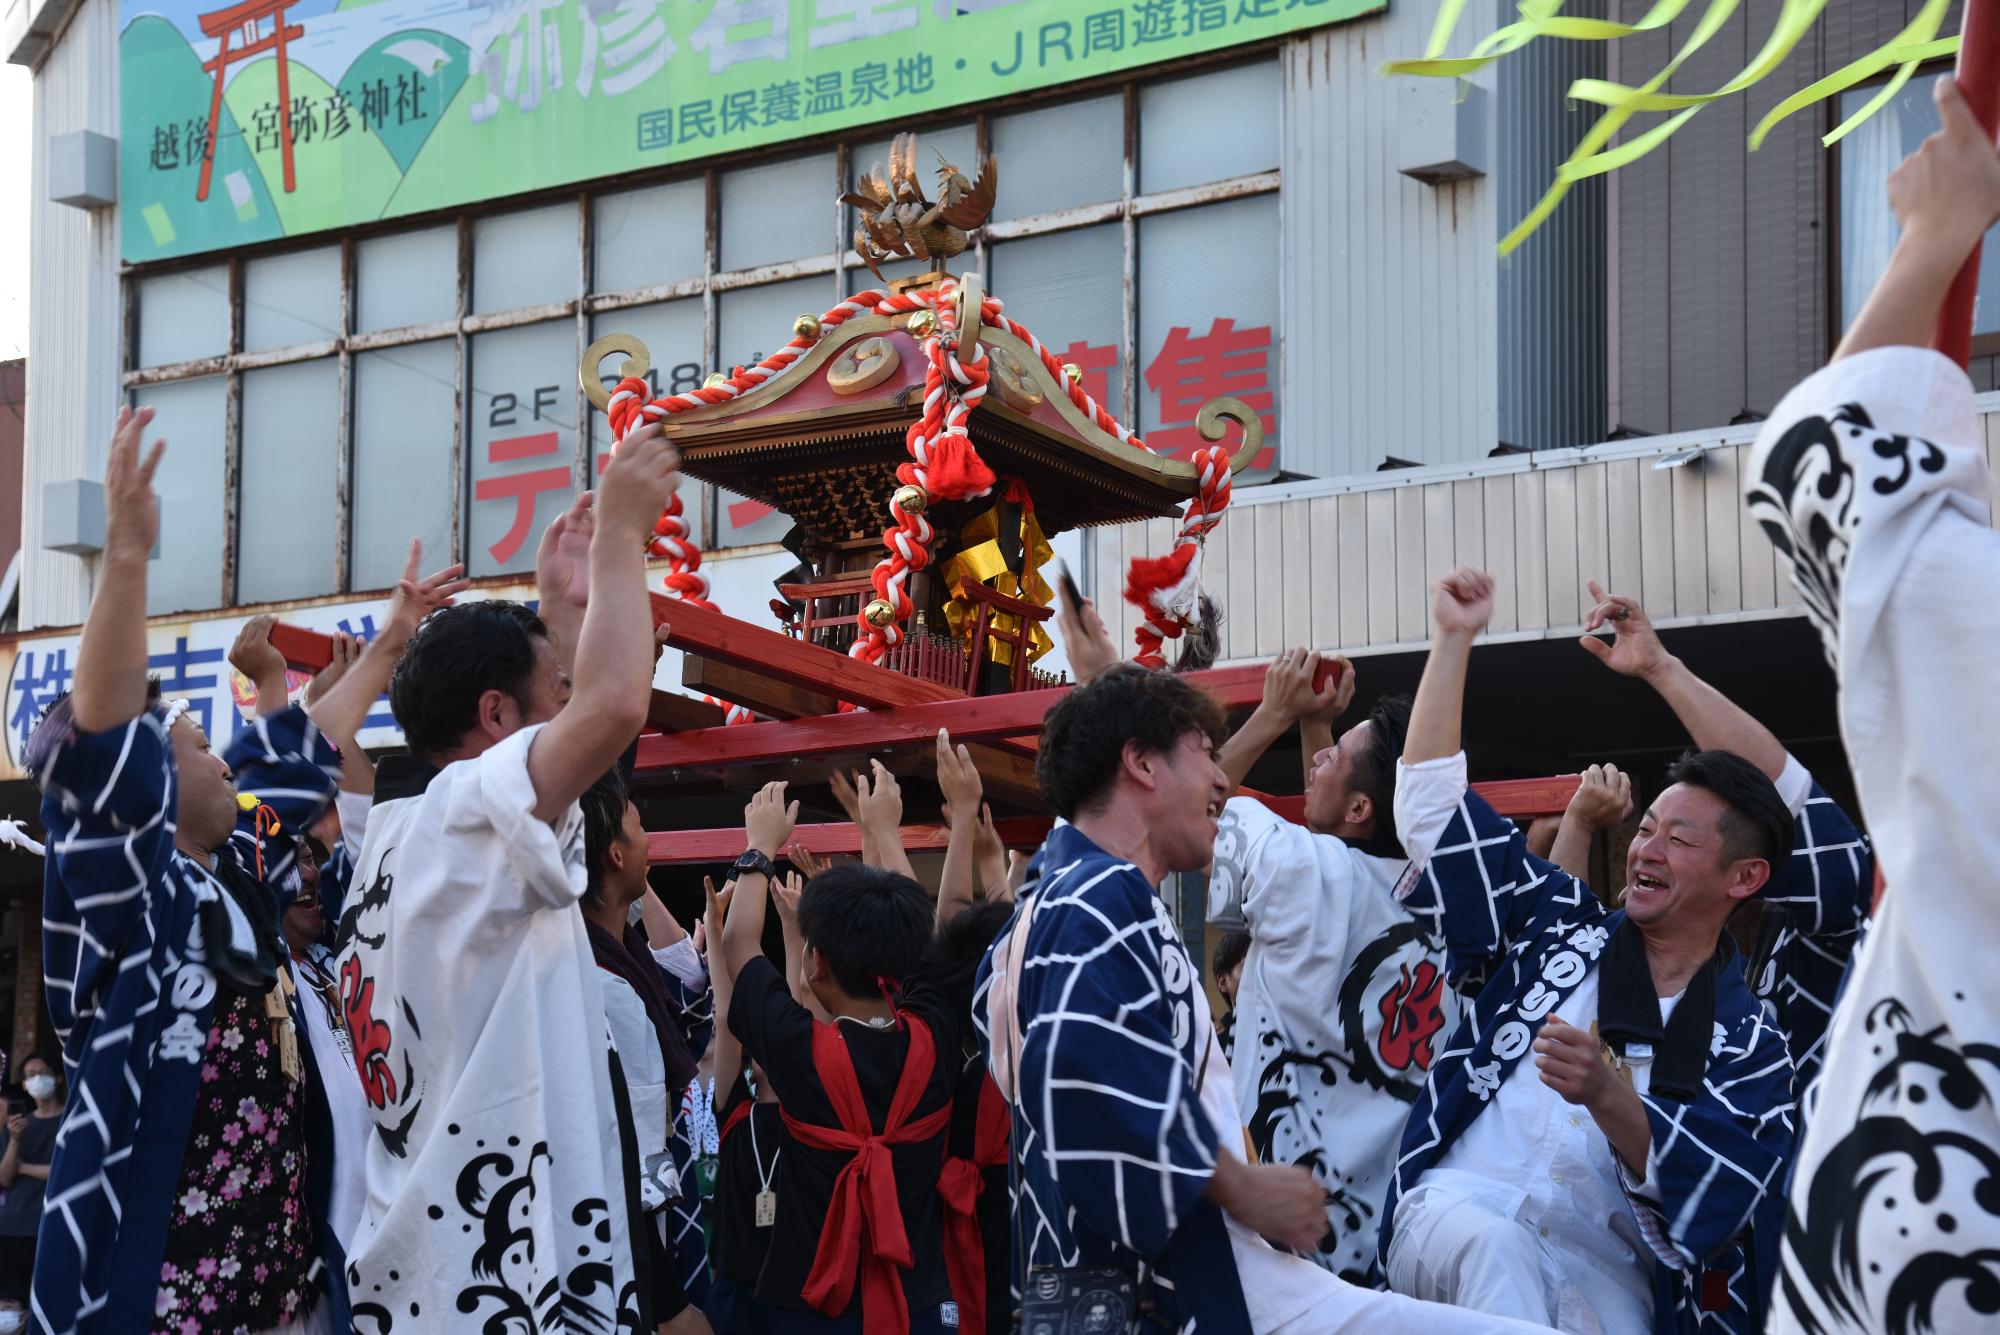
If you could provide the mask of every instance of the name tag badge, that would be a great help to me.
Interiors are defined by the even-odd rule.
[[[754,1226],[760,1229],[772,1227],[775,1222],[777,1198],[775,1191],[765,1190],[759,1192],[755,1198],[754,1215]]]

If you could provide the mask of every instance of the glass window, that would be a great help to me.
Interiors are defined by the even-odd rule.
[[[244,268],[244,351],[254,351],[333,339],[340,334],[341,261],[338,247],[327,247],[248,261]]]
[[[457,441],[454,435],[455,349],[450,339],[355,354],[354,360],[353,433],[354,467],[350,554],[353,590],[390,589],[400,577],[410,538],[422,539],[426,572],[451,564],[452,478]]]
[[[1005,169],[1000,176],[994,218],[1004,220],[1119,199],[1123,191],[1123,96],[1114,94],[994,118],[991,126],[996,156]]]
[[[801,314],[822,315],[838,300],[831,274],[721,292],[717,299],[718,369],[727,371],[736,366],[754,364],[794,338],[793,324]]]
[[[697,297],[597,314],[593,317],[592,340],[614,333],[632,333],[647,345],[651,364],[647,376],[654,397],[699,388],[708,370],[703,360],[704,337],[702,303]],[[593,484],[609,456],[610,426],[603,412],[590,409],[591,469]],[[699,542],[703,540],[705,501],[704,485],[685,477],[681,489],[685,517]],[[606,387],[616,387],[620,358],[608,358],[600,370]]]
[[[724,292],[718,296],[718,343],[722,369],[756,362],[792,338],[792,324],[800,314],[820,315],[834,303],[835,286],[830,275]],[[723,547],[779,541],[789,529],[791,521],[761,503],[718,488],[712,546]]]
[[[1030,330],[1060,360],[1078,365],[1084,374],[1083,387],[1116,418],[1122,417],[1123,376],[1119,358],[1124,322],[1122,227],[1115,223],[994,244],[989,289],[1003,301],[1006,314]]]
[[[242,379],[242,435],[236,601],[257,603],[327,594],[335,590],[334,544],[338,458],[336,434],[340,416],[338,362],[329,358],[246,372]]]
[[[167,274],[140,280],[136,288],[139,305],[139,357],[141,366],[154,367],[228,353],[230,333],[229,284],[227,267],[219,266]]]
[[[699,177],[650,188],[600,196],[593,203],[594,292],[619,292],[703,276],[705,252],[705,183]]]
[[[830,152],[722,172],[719,177],[720,250],[719,267],[726,272],[832,253],[834,246],[833,232],[837,219],[835,158]]]
[[[458,267],[458,243],[456,227],[447,226],[363,240],[357,247],[357,291],[356,330],[363,333],[450,320],[457,317]]]
[[[1142,86],[1139,96],[1139,140],[1138,191],[1148,194],[1277,169],[1281,78],[1275,63],[1263,62]]]
[[[564,368],[575,366],[575,325],[569,321],[554,321],[477,335],[472,341],[468,406],[471,448],[468,565],[472,577],[532,570],[541,531],[563,510],[574,494],[571,466],[576,446],[576,381]]]
[[[1839,222],[1839,288],[1842,330],[1852,323],[1886,265],[1900,235],[1900,226],[1886,199],[1886,182],[1891,172],[1931,134],[1941,128],[1932,92],[1937,74],[1912,78],[1893,99],[1838,144]],[[2000,237],[1990,231],[1983,246],[1973,328],[1976,335],[2000,331]],[[1878,84],[1850,90],[1840,96],[1839,116],[1843,121],[1881,91]]]
[[[226,410],[226,380],[219,376],[141,388],[135,393],[138,406],[155,408],[157,415],[148,430],[148,438],[169,440],[169,463],[164,463],[154,478],[160,509],[160,540],[148,570],[148,615],[223,606],[224,490]]]
[[[566,300],[578,294],[578,233],[576,208],[571,204],[559,204],[535,210],[478,218],[473,225],[473,311],[489,313]]]
[[[1184,459],[1206,444],[1195,429],[1195,416],[1206,401],[1225,394],[1244,399],[1264,420],[1266,446],[1252,466],[1266,475],[1275,467],[1278,420],[1277,290],[1269,280],[1269,258],[1277,249],[1278,201],[1272,194],[1142,218],[1139,223],[1139,432],[1158,453]]]

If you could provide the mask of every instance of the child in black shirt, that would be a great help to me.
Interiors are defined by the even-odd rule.
[[[934,910],[923,888],[907,876],[852,864],[824,871],[807,885],[798,907],[804,982],[832,1022],[816,1021],[761,950],[771,861],[791,838],[798,805],[786,806],[782,781],[762,789],[746,810],[747,863],[743,863],[724,933],[723,968],[733,974],[729,1024],[748,1055],[768,1073],[787,1133],[776,1175],[775,1221],[756,1294],[769,1308],[771,1335],[938,1335],[958,1328],[944,1263],[938,1189],[955,1084],[960,1074],[964,999],[915,977],[930,939]]]

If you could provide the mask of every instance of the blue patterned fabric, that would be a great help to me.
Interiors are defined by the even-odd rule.
[[[58,742],[41,771],[43,823],[48,832],[43,914],[43,968],[48,1008],[63,1049],[69,1096],[51,1167],[33,1285],[32,1308],[37,1328],[54,1334],[150,1330],[173,1191],[179,1177],[218,985],[199,926],[198,905],[222,894],[208,869],[174,849],[177,778],[163,713],[149,712],[122,727],[95,734],[73,733]],[[292,708],[258,721],[239,736],[226,755],[241,790],[256,794],[291,829],[306,829],[332,800],[337,759],[301,710]],[[258,844],[249,812],[219,855],[256,871]],[[263,850],[266,883],[282,879],[296,853],[287,838]]]
[[[1198,976],[1164,903],[1137,869],[1101,850],[1072,825],[1052,830],[1015,916],[980,966],[973,1009],[986,1059],[994,1061],[988,1011],[995,957],[1030,912],[1014,1017],[1022,1035],[1015,1123],[1015,1217],[1027,1253],[1014,1259],[1013,1288],[1019,1295],[1026,1271],[1039,1267],[1113,1267],[1149,1278],[1159,1306],[1147,1319],[1166,1329],[1247,1333],[1249,1324],[1222,1213],[1202,1196],[1215,1167],[1219,1138],[1198,1100],[1198,1080],[1227,1078],[1226,1071],[1202,1071],[1208,1029],[1197,1021]]]
[[[1589,887],[1526,851],[1524,834],[1468,790],[1421,874],[1415,874],[1403,906],[1446,941],[1448,971],[1454,978],[1489,971],[1491,975],[1438,1059],[1408,1124],[1385,1209],[1380,1254],[1386,1259],[1399,1199],[1462,1136],[1531,1047],[1534,1033],[1587,976],[1625,915],[1606,909]],[[1630,1194],[1643,1231],[1656,1251],[1678,1262],[1656,1266],[1654,1330],[1662,1332],[1701,1330],[1756,1331],[1761,1323],[1754,1283],[1738,1240],[1767,1196],[1782,1189],[1785,1158],[1792,1145],[1793,1072],[1784,1034],[1745,983],[1740,961],[1733,956],[1717,977],[1714,1039],[1701,1093],[1688,1104],[1641,1094],[1652,1133],[1651,1178],[1660,1191],[1657,1201]],[[1702,1310],[1703,1271],[1720,1272],[1728,1287],[1722,1311]]]

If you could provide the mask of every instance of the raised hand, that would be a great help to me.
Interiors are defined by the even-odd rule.
[[[831,861],[814,854],[795,838],[787,847],[785,851],[786,859],[808,882],[831,868]]]
[[[596,525],[594,493],[586,491],[578,494],[569,507],[545,529],[538,548],[536,567],[537,590],[545,618],[554,607],[565,606],[581,611],[588,605],[589,549]]]
[[[665,439],[664,426],[653,422],[626,435],[602,476],[595,506],[598,528],[636,547],[648,542],[660,515],[679,485],[679,454]]]
[[[1491,575],[1470,567],[1460,567],[1431,585],[1431,607],[1435,628],[1441,634],[1475,636],[1487,626],[1493,613],[1493,581]]]
[[[414,633],[425,617],[435,611],[453,604],[456,594],[470,587],[462,564],[451,565],[431,575],[419,578],[418,571],[422,556],[422,540],[412,538],[401,577],[388,602],[383,624],[376,638],[397,651]]]
[[[1568,805],[1567,812],[1588,828],[1594,830],[1611,829],[1631,816],[1633,808],[1630,777],[1611,764],[1591,765],[1583,774],[1581,784]]]
[[[997,831],[990,805],[982,802],[975,827],[974,863],[979,891],[983,898],[992,899],[1012,898],[1008,886],[1009,872],[1009,854]]]
[[[1073,676],[1079,684],[1086,684],[1120,662],[1120,657],[1102,618],[1089,598],[1073,606],[1063,591],[1057,597],[1056,629]]]
[[[1284,651],[1272,663],[1266,673],[1262,707],[1288,725],[1306,719],[1315,719],[1329,724],[1343,713],[1352,700],[1355,688],[1352,664],[1345,657],[1332,656],[1341,667],[1324,691],[1315,690],[1315,681],[1326,657],[1317,652],[1296,648]]]
[[[1935,79],[1933,91],[1942,128],[1928,138],[1888,178],[1888,200],[1909,239],[1962,256],[2000,216],[2000,155],[1991,136],[1983,131],[1952,76]]]
[[[782,922],[788,925],[796,923],[799,902],[805,887],[805,880],[796,872],[790,872],[773,880],[771,887],[772,898]]]
[[[858,777],[856,787],[860,823],[873,829],[879,834],[892,836],[902,823],[903,802],[898,781],[878,759],[870,762],[871,775]]]
[[[245,622],[229,652],[229,664],[253,683],[261,685],[274,678],[282,682],[288,668],[284,654],[270,643],[269,636],[278,618],[270,614],[260,614]]]
[[[151,407],[135,410],[128,406],[120,409],[108,455],[105,479],[106,555],[147,561],[159,537],[159,502],[152,483],[165,449],[165,441],[157,440],[141,455],[141,438],[156,414]]]
[[[799,811],[799,803],[795,800],[786,805],[786,785],[785,781],[775,781],[764,786],[751,800],[746,810],[745,826],[747,846],[772,858],[791,840]]]
[[[333,660],[311,678],[304,693],[304,703],[310,706],[341,679],[360,657],[365,647],[365,641],[340,629],[329,633],[333,642]]]
[[[1595,603],[1584,623],[1585,635],[1578,641],[1585,649],[1611,669],[1624,675],[1648,679],[1656,676],[1675,661],[1662,644],[1655,629],[1637,599],[1608,593],[1593,579],[1587,586]],[[1613,639],[1607,642],[1594,633],[1608,626],[1613,632]]]
[[[937,781],[945,802],[964,819],[975,820],[983,793],[983,783],[966,747],[962,745],[953,746],[947,729],[939,729],[936,746]]]

